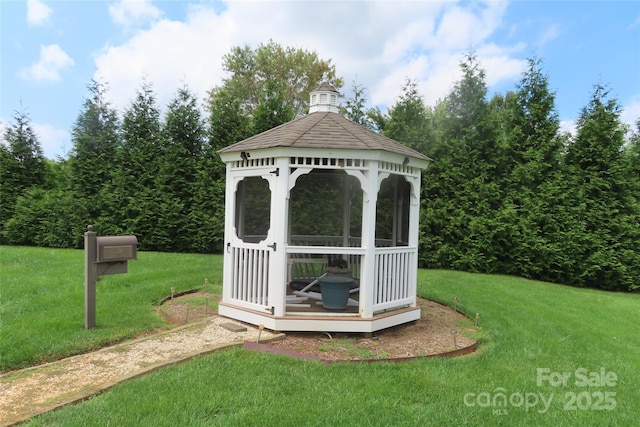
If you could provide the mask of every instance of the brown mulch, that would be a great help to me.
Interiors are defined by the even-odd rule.
[[[418,305],[421,309],[421,318],[414,322],[375,332],[369,338],[362,334],[305,332],[287,332],[284,338],[266,344],[271,348],[266,351],[280,352],[330,362],[354,360],[395,360],[429,356],[465,354],[476,350],[478,328],[472,320],[448,307],[430,300],[418,298]],[[187,302],[192,298],[205,297],[217,302],[220,296],[208,294],[196,293],[175,297],[173,303],[166,301],[159,310],[169,322],[182,325],[186,319],[190,322],[215,314],[215,309],[191,305]],[[456,329],[455,343],[451,330]]]

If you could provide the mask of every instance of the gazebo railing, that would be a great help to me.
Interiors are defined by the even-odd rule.
[[[231,248],[232,254],[231,283],[233,284],[230,296],[236,305],[238,305],[253,309],[261,309],[268,305],[269,275],[269,262],[270,250],[266,250],[261,248],[253,248],[245,246]]]
[[[374,275],[368,275],[367,282],[373,280],[373,313],[404,307],[415,303],[417,248],[412,246],[401,246],[397,247],[379,247],[375,249]],[[229,296],[235,305],[256,310],[261,310],[270,305],[269,298],[269,263],[272,250],[259,247],[254,244],[243,243],[231,248],[231,267],[232,285]],[[307,246],[287,245],[285,249],[288,261],[288,280],[294,279],[296,275],[294,268],[305,267],[314,269],[305,279],[311,279],[322,274],[326,268],[326,262],[329,258],[340,257],[347,260],[354,278],[361,278],[361,266],[367,250],[359,247],[323,246]],[[368,284],[360,283],[361,287]]]
[[[414,304],[416,289],[415,276],[417,257],[417,248],[409,246],[375,248],[375,269],[373,277],[369,276],[373,283],[373,312],[379,312],[407,306]],[[365,250],[360,248],[305,246],[287,246],[286,250],[289,257],[289,279],[296,279],[296,273],[302,268],[311,274],[300,274],[309,280],[312,276],[321,274],[326,265],[324,256],[333,256],[342,257],[347,260],[355,278],[361,278],[361,265]],[[361,287],[368,284],[360,283]]]
[[[377,248],[375,252],[374,296],[373,311],[377,312],[409,305],[414,303],[416,290],[415,285],[415,277],[412,273],[416,268],[417,249],[414,247],[402,246],[404,247],[381,248]]]

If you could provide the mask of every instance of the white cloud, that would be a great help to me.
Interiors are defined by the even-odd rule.
[[[626,103],[623,107],[624,108],[621,114],[621,120],[631,126],[634,131],[637,131],[636,121],[640,120],[640,94],[637,94],[629,100]]]
[[[120,1],[109,6],[109,13],[114,22],[118,24],[126,27],[134,25],[138,23],[145,23],[149,20],[155,20],[159,18],[163,15],[162,11],[156,7],[152,5],[150,0],[120,0]]]
[[[153,24],[149,30],[141,31],[121,46],[107,46],[95,56],[96,68],[96,78],[109,83],[109,94],[116,108],[122,110],[131,102],[144,79],[152,83],[159,103],[162,108],[173,98],[177,89],[185,84],[198,95],[204,96],[205,92],[220,82],[222,71],[220,64],[221,58],[231,49],[236,30],[234,23],[223,16],[218,16],[212,11],[198,6],[198,10],[190,15],[186,22],[171,21],[164,19]]]
[[[7,123],[9,122],[4,119],[0,117],[0,144],[5,145],[4,143],[5,141],[4,135],[8,127]]]
[[[576,135],[577,131],[577,121],[574,119],[568,119],[566,120],[561,120],[559,126],[560,124],[560,131],[568,133],[574,136]]]
[[[527,65],[527,60],[512,58],[510,54],[519,52],[525,48],[520,44],[513,47],[501,47],[489,42],[477,50],[478,57],[481,65],[486,71],[486,82],[489,87],[500,83],[504,81],[508,81],[520,78]]]
[[[535,45],[536,47],[541,48],[548,44],[550,42],[558,37],[560,33],[560,28],[556,23],[547,28],[539,37]]]
[[[518,45],[502,47],[489,44],[489,38],[502,24],[506,3],[497,1],[461,3],[438,2],[228,2],[224,11],[217,12],[205,3],[190,6],[187,19],[183,22],[164,19],[153,22],[149,28],[138,32],[121,45],[108,45],[95,54],[96,74],[109,83],[111,99],[120,111],[130,103],[144,78],[153,84],[159,104],[164,107],[183,83],[201,97],[223,79],[222,58],[234,46],[250,45],[254,47],[271,39],[283,46],[291,46],[316,52],[321,59],[331,59],[339,75],[345,78],[345,93],[355,78],[367,89],[370,103],[385,107],[395,102],[407,77],[416,79],[428,104],[444,96],[460,76],[458,65],[464,52],[475,49],[478,53],[490,84],[516,78],[522,72],[522,61],[513,58],[513,54],[524,48]]]
[[[60,80],[60,71],[67,68],[72,67],[75,63],[72,58],[68,55],[56,44],[44,46],[41,44],[40,57],[37,62],[28,67],[21,70],[20,77],[26,80],[55,82]]]
[[[48,21],[52,11],[43,1],[39,0],[27,0],[27,21],[30,26],[39,26],[44,24]]]
[[[32,126],[39,139],[44,156],[55,161],[56,156],[66,157],[66,156],[71,148],[70,134],[67,130],[59,129],[50,124],[38,123],[32,123]]]
[[[70,138],[70,134],[67,130],[59,129],[50,124],[47,124],[31,122],[31,125],[40,143],[41,148],[45,157],[54,160],[59,156],[66,157],[71,147]],[[4,142],[4,133],[9,126],[10,120],[5,120],[0,118],[0,134],[2,137],[0,141]]]

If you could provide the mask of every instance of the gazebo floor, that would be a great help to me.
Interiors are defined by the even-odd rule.
[[[410,322],[420,319],[421,312],[419,307],[406,307],[377,314],[370,318],[362,318],[358,312],[358,307],[349,307],[343,310],[330,310],[315,304],[303,311],[299,307],[287,308],[285,316],[278,316],[229,304],[224,302],[220,302],[218,311],[220,315],[251,324],[256,325],[262,325],[269,330],[278,331],[350,332],[361,333],[369,333]]]

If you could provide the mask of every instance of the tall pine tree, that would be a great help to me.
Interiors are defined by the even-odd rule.
[[[104,83],[93,81],[88,85],[90,96],[85,100],[83,108],[72,129],[72,138],[73,146],[70,158],[71,176],[71,186],[77,205],[74,232],[80,241],[87,224],[93,224],[98,234],[111,229],[113,221],[106,202],[104,190],[112,178],[115,168],[116,153],[119,141],[119,123],[116,109],[112,108],[106,97],[107,89]]]
[[[549,78],[542,71],[540,58],[533,58],[528,61],[529,66],[518,83],[516,92],[507,93],[501,111],[501,130],[506,152],[502,186],[505,195],[498,215],[502,233],[501,239],[500,272],[528,277],[547,279],[564,257],[553,243],[559,228],[557,215],[561,196],[558,192],[557,179],[563,179],[558,171],[563,147],[558,116],[555,106],[555,94],[549,90]]]
[[[499,208],[501,199],[499,166],[502,160],[502,152],[497,143],[498,138],[496,116],[488,106],[485,72],[480,65],[474,52],[467,55],[460,65],[462,77],[456,84],[442,106],[444,116],[440,122],[443,141],[432,154],[436,160],[424,173],[421,246],[420,250],[421,264],[426,267],[444,267],[470,271],[489,272],[496,271],[499,249],[496,240],[500,231],[496,224],[495,211]]]
[[[159,195],[155,185],[160,166],[162,143],[162,133],[159,108],[151,84],[143,82],[134,99],[124,113],[121,128],[121,142],[117,148],[113,180],[108,190],[109,210],[113,216],[113,233],[133,233],[139,235],[140,249],[147,249],[145,238],[151,233],[154,225],[155,211],[158,205]]]
[[[198,216],[193,207],[198,204],[194,197],[205,148],[204,144],[206,135],[204,125],[195,95],[186,87],[179,89],[175,97],[169,104],[164,127],[164,140],[165,144],[162,154],[162,164],[158,173],[157,188],[162,199],[158,207],[158,225],[153,234],[153,243],[158,250],[185,252],[193,251],[191,243],[193,234],[197,231],[198,224],[193,219]]]
[[[367,99],[365,92],[365,87],[354,80],[352,84],[352,97],[346,99],[344,103],[340,108],[343,115],[350,120],[362,126],[375,131],[377,128],[375,123],[371,118],[369,112],[366,108]],[[378,110],[373,113],[377,113]]]
[[[634,180],[630,175],[629,164],[624,155],[625,135],[626,130],[620,119],[620,107],[617,101],[609,96],[609,89],[599,84],[595,87],[588,105],[583,109],[577,124],[577,133],[567,148],[566,161],[568,173],[567,182],[571,185],[567,190],[575,202],[571,210],[573,228],[570,237],[577,252],[572,277],[572,284],[614,290],[640,290],[640,215],[637,208]]]
[[[17,200],[27,190],[33,187],[41,187],[45,185],[46,164],[38,138],[33,129],[28,114],[23,110],[14,114],[14,122],[4,129],[0,146],[0,237],[2,237],[6,222],[13,217]],[[29,230],[23,230],[24,233],[29,233]]]
[[[388,117],[385,122],[384,135],[409,147],[421,153],[427,153],[433,147],[429,146],[433,139],[429,131],[430,127],[428,111],[421,96],[418,91],[416,80],[407,79],[402,89],[402,93],[397,101],[389,110]]]

